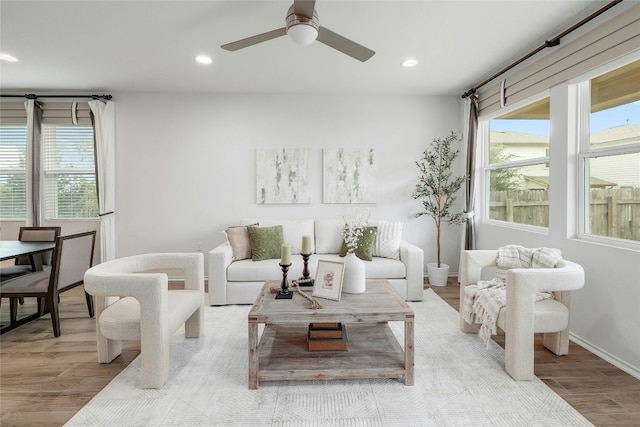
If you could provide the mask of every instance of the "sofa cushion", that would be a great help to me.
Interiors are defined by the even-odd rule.
[[[399,259],[400,255],[400,246],[402,239],[402,232],[403,226],[402,222],[377,221],[377,222],[371,225],[377,225],[376,239],[373,248],[373,256],[395,259]]]
[[[315,221],[315,252],[319,254],[338,254],[340,251],[342,246],[343,240],[341,233],[342,225],[341,221],[337,220],[324,219]]]
[[[377,231],[377,226],[368,226],[363,229],[362,235],[358,238],[358,244],[355,251],[355,255],[362,260],[371,261],[373,254],[373,247],[375,242]],[[347,244],[343,241],[341,250],[340,251],[340,256],[342,257],[346,256],[347,252]]]
[[[242,225],[240,226],[232,226],[227,228],[224,232],[232,249],[232,260],[238,260],[247,259],[252,257],[251,243],[248,232],[247,226]],[[258,226],[258,223],[255,223],[251,226]]]
[[[279,265],[279,259],[270,259],[254,262],[251,260],[243,260],[234,262],[229,265],[227,269],[227,280],[231,282],[263,282],[267,280],[282,280],[282,271]],[[399,260],[384,258],[374,257],[371,262],[365,262],[365,274],[368,279],[402,279],[406,277],[406,267],[404,263]],[[337,254],[312,254],[308,262],[310,277],[315,278],[318,260],[324,260],[344,262],[344,258],[342,258]],[[292,257],[292,265],[289,269],[288,274],[289,281],[296,279],[301,275],[303,267],[302,256]]]
[[[281,225],[269,227],[263,227],[251,226],[247,228],[251,243],[252,257],[253,262],[268,259],[280,258],[281,254],[281,249],[284,242],[283,235],[283,229]]]
[[[310,235],[312,239],[312,249],[315,245],[314,240],[314,222],[312,219],[292,220],[278,220],[260,219],[256,222],[259,222],[260,226],[267,227],[281,225],[283,229],[283,238],[285,243],[291,246],[291,251],[292,255],[300,254],[302,247],[302,235]]]

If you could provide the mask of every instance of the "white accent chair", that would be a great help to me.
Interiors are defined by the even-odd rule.
[[[506,306],[500,310],[496,325],[505,332],[505,370],[516,381],[534,379],[534,333],[544,333],[543,342],[545,347],[557,355],[567,355],[569,347],[569,319],[570,291],[584,287],[584,270],[579,264],[566,260],[560,260],[555,268],[521,268],[508,270],[506,282]],[[469,333],[477,333],[479,325],[469,324],[463,319],[464,288],[483,279],[482,270],[487,267],[496,266],[498,250],[466,250],[462,252],[459,277],[460,287],[460,326],[463,331]],[[553,292],[555,298],[535,302],[535,294],[544,291]]]
[[[100,264],[86,271],[84,283],[86,291],[96,297],[96,320],[98,359],[99,363],[109,363],[121,353],[121,340],[141,340],[141,388],[161,388],[167,380],[169,371],[169,347],[172,334],[184,324],[186,338],[195,338],[200,336],[204,319],[204,258],[202,253],[160,253],[138,255],[117,259]],[[184,289],[169,289],[167,271],[178,269],[184,274]]]

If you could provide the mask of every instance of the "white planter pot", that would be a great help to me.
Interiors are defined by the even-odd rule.
[[[366,279],[364,262],[353,253],[347,253],[344,261],[345,265],[343,280],[342,291],[346,293],[356,294],[363,293],[366,289]]]
[[[439,268],[437,263],[428,263],[427,265],[428,277],[430,286],[446,286],[448,277],[449,269],[449,265],[441,263]]]

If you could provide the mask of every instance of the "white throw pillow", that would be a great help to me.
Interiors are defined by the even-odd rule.
[[[377,225],[377,234],[373,249],[373,256],[394,259],[400,259],[400,246],[402,239],[402,230],[403,224],[400,222],[376,221],[378,222],[371,225]]]
[[[342,222],[338,220],[327,219],[315,220],[315,231],[316,253],[321,254],[338,254],[341,250],[343,240],[341,232],[342,228]]]

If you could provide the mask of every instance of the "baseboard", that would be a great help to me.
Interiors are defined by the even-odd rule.
[[[632,376],[640,380],[640,370],[636,367],[632,366],[625,362],[617,358],[609,353],[590,343],[571,333],[570,334],[570,340],[577,344],[606,361]]]

